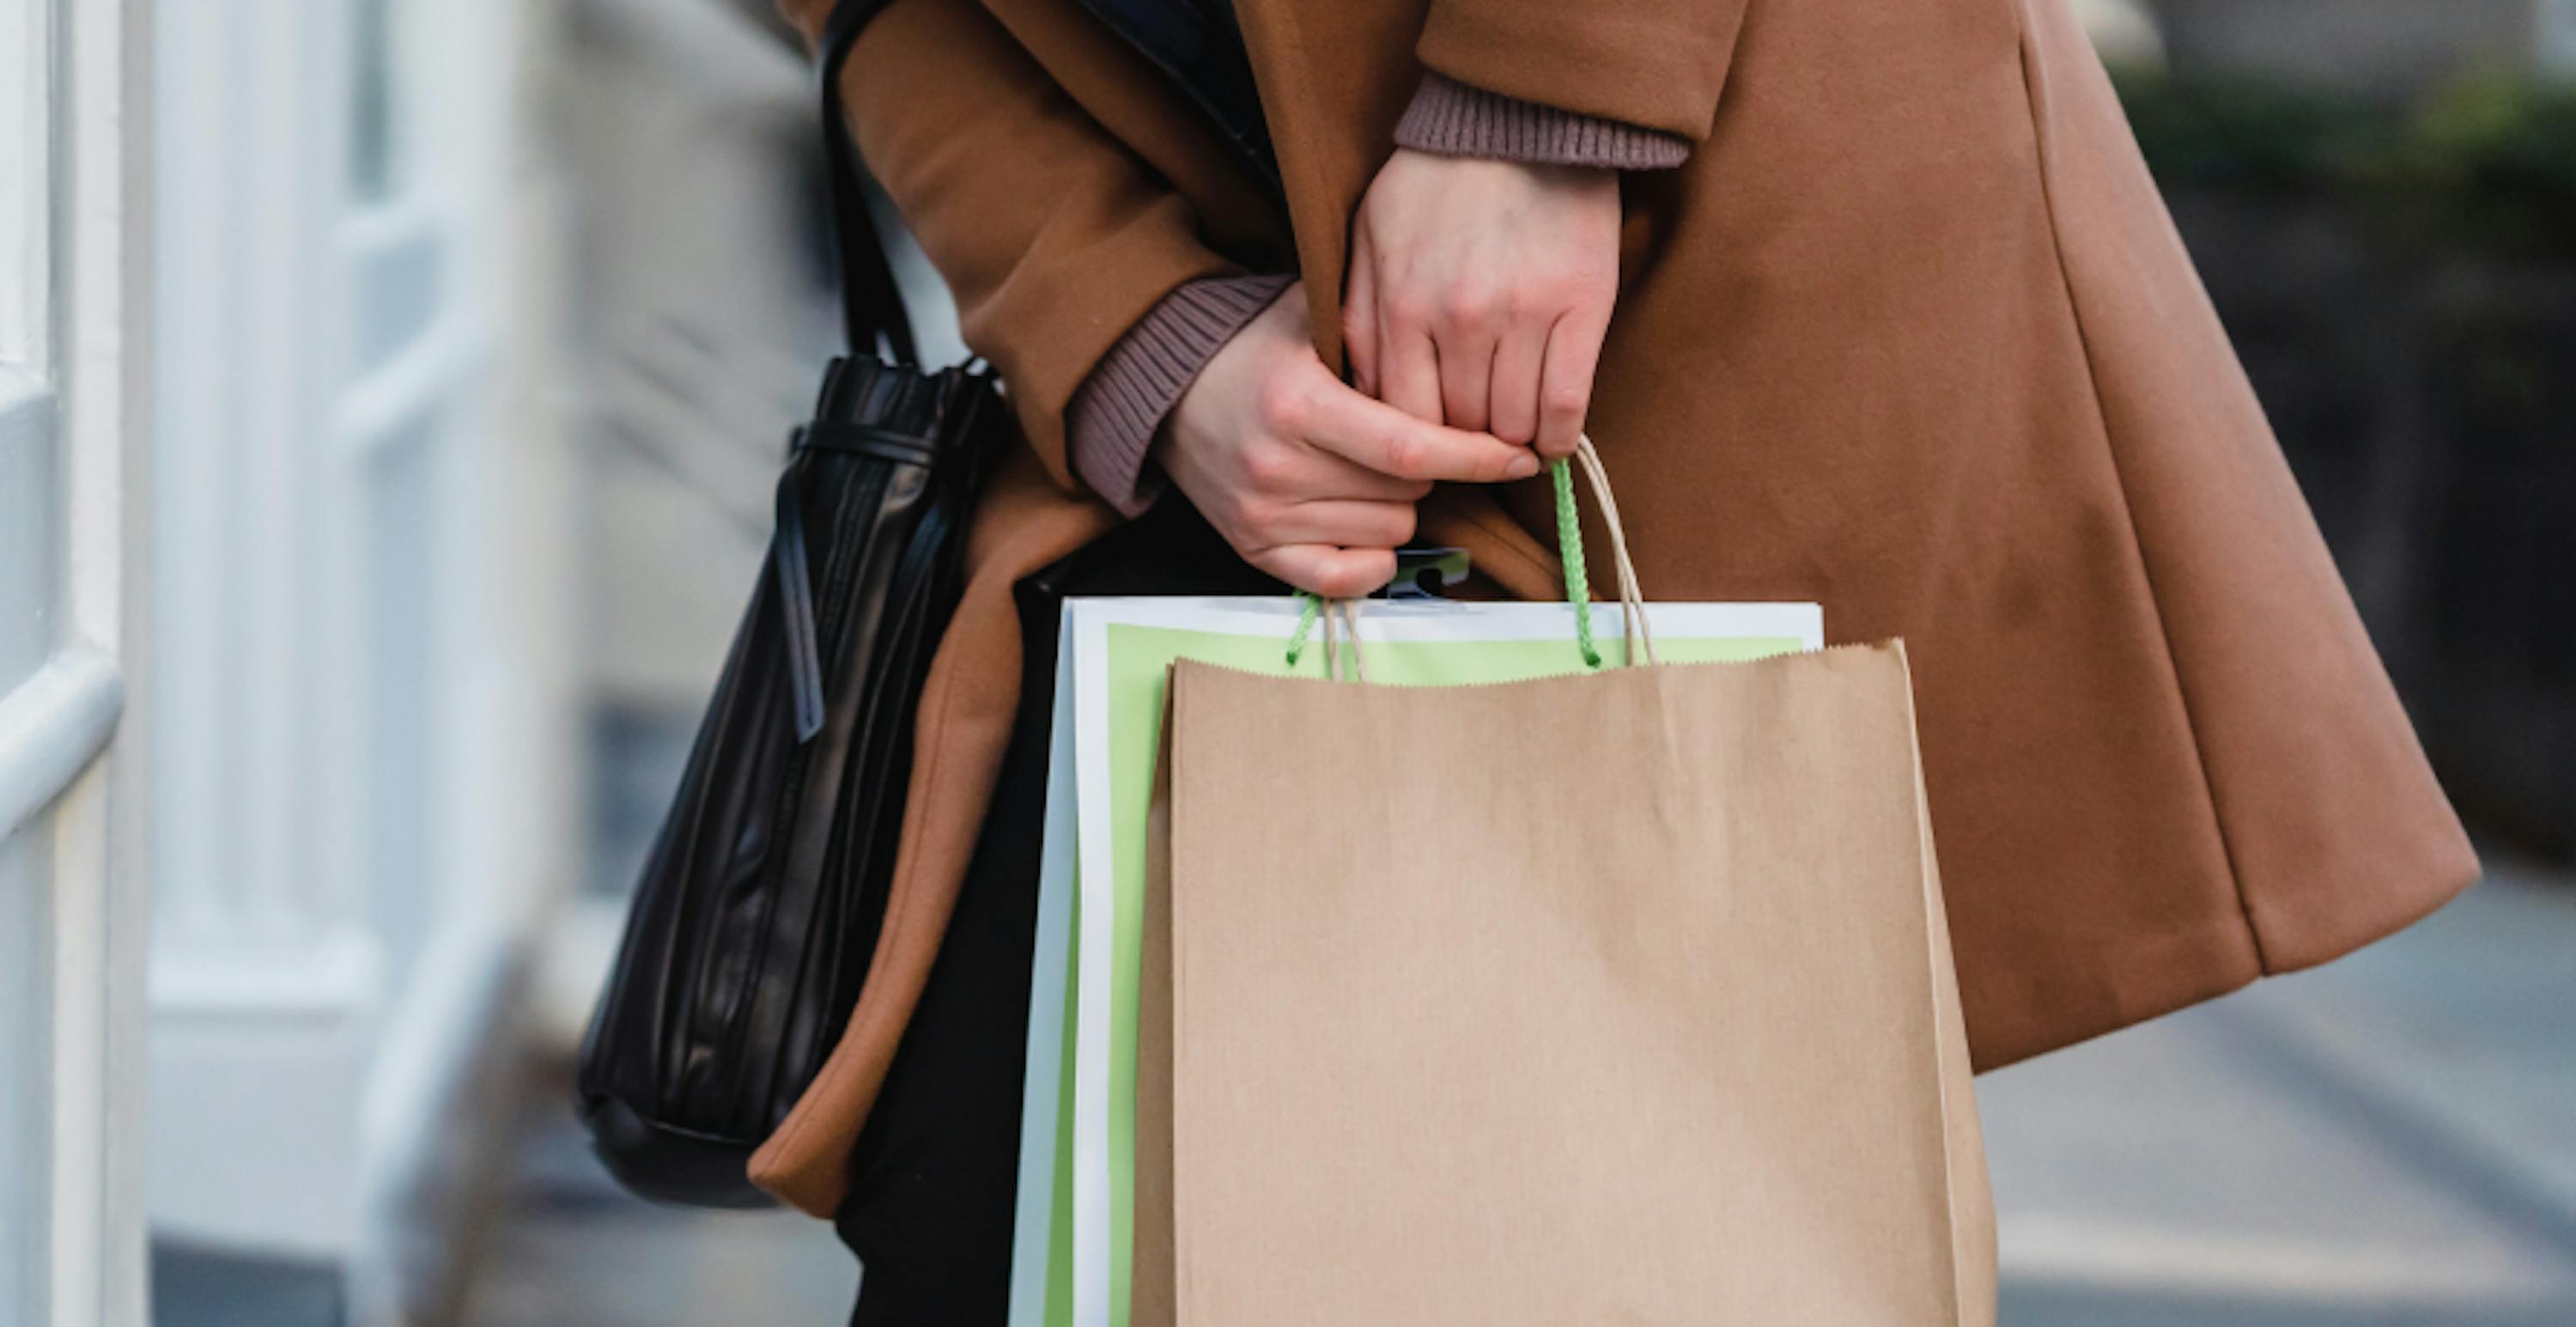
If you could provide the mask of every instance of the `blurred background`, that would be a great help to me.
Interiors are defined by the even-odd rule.
[[[823,1227],[790,1215],[676,1212],[622,1197],[590,1159],[568,1109],[569,1057],[766,538],[769,481],[835,337],[807,65],[761,0],[0,0],[0,107],[0,327],[0,1056],[58,1070],[0,1079],[0,1324],[135,1321],[144,1308],[86,1288],[146,1265],[159,1327],[840,1322],[860,1275]],[[2143,146],[2437,765],[2489,857],[2491,880],[2424,925],[2353,958],[1981,1080],[2000,1211],[2008,1324],[2576,1324],[2576,0],[2075,0],[2115,72]],[[105,325],[138,353],[82,376]],[[85,226],[144,239],[103,266]],[[909,254],[916,307],[942,296]],[[141,1136],[139,1163],[100,1139]]]

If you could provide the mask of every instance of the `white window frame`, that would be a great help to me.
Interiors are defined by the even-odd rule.
[[[146,1304],[140,1166],[144,897],[134,822],[140,774],[117,735],[142,585],[133,497],[143,486],[140,337],[146,223],[135,175],[146,145],[148,69],[135,59],[151,11],[145,0],[0,0],[0,96],[16,99],[0,111],[0,446],[42,481],[0,495],[0,518],[44,550],[35,604],[0,605],[46,656],[29,676],[0,678],[0,837],[43,849],[14,885],[42,889],[50,952],[41,1021],[42,1182],[0,1199],[43,1247],[41,1286],[0,1284],[0,1314],[29,1310],[32,1322],[69,1327],[143,1322]]]

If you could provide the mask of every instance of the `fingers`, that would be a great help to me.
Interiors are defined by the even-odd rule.
[[[1491,297],[1473,287],[1450,296],[1450,304],[1432,339],[1440,375],[1442,415],[1436,418],[1455,428],[1483,431],[1488,427],[1491,376],[1497,344],[1510,332],[1508,312],[1495,306]]]
[[[1399,477],[1380,472],[1308,444],[1302,444],[1303,461],[1298,468],[1293,485],[1283,494],[1291,500],[1301,502],[1328,499],[1354,499],[1366,501],[1414,503],[1429,495],[1434,485],[1431,481]]]
[[[1618,172],[1603,169],[1528,165],[1399,150],[1378,169],[1354,214],[1348,328],[1355,361],[1368,361],[1354,379],[1381,401],[1419,420],[1542,447],[1550,458],[1570,453],[1583,426],[1601,346],[1616,301],[1623,211]]]
[[[1313,544],[1360,549],[1395,549],[1411,540],[1416,526],[1416,512],[1412,503],[1326,500],[1286,505],[1260,522],[1263,532],[1280,546]]]
[[[1380,337],[1378,305],[1373,252],[1365,228],[1356,232],[1342,314],[1343,342],[1353,384],[1362,392],[1377,395],[1377,359]]]
[[[1346,389],[1318,396],[1298,433],[1317,447],[1366,468],[1407,480],[1491,483],[1525,478],[1538,472],[1539,460],[1530,450],[1485,434],[1429,423],[1393,405]]]
[[[1249,495],[1289,503],[1331,498],[1412,502],[1429,494],[1430,480],[1396,475],[1365,465],[1317,440],[1352,402],[1375,404],[1355,389],[1336,380],[1316,361],[1309,372],[1281,376],[1263,391],[1255,435],[1242,443],[1240,488]]]
[[[1413,423],[1344,384],[1318,359],[1311,343],[1303,291],[1294,285],[1212,358],[1167,420],[1154,455],[1173,483],[1239,554],[1265,572],[1305,589],[1342,598],[1366,594],[1393,579],[1395,547],[1414,536],[1414,504],[1431,490],[1430,480],[1388,474],[1319,445],[1313,438],[1359,402],[1400,422]]]
[[[1557,321],[1548,333],[1540,383],[1536,394],[1538,418],[1535,444],[1539,454],[1553,461],[1572,455],[1583,432],[1606,328],[1603,322],[1570,315]]]
[[[1246,558],[1258,569],[1288,584],[1330,598],[1357,598],[1373,592],[1395,578],[1395,555],[1390,549],[1351,549],[1314,545],[1291,545],[1261,551]]]
[[[1416,419],[1436,424],[1445,419],[1439,354],[1435,348],[1430,327],[1411,310],[1391,307],[1380,301],[1378,356],[1380,369],[1375,396],[1388,405]]]
[[[1331,398],[1363,402],[1397,419],[1404,418],[1333,379],[1316,362],[1312,373],[1283,377],[1265,392],[1258,426],[1238,446],[1222,478],[1199,473],[1189,456],[1168,457],[1174,473],[1206,515],[1241,552],[1306,544],[1389,549],[1410,540],[1414,529],[1414,504],[1430,492],[1431,482],[1387,474],[1320,447],[1307,436],[1332,412]]]
[[[1522,328],[1504,337],[1494,352],[1486,430],[1508,442],[1528,444],[1537,436],[1540,412],[1539,403],[1548,336],[1546,327]]]

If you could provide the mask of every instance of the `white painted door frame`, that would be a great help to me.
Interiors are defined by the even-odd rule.
[[[35,1052],[16,1121],[0,1121],[0,1245],[0,1319],[63,1327],[142,1323],[146,1304],[140,1156],[145,910],[137,810],[140,777],[128,745],[116,741],[142,614],[143,339],[148,95],[148,0],[0,0],[0,288],[0,657],[40,660],[29,670],[0,665],[0,865],[1,915],[44,919],[16,983],[0,980],[0,1049]],[[6,1047],[20,1034],[43,1046]]]

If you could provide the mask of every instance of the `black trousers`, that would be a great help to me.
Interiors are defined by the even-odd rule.
[[[1060,605],[1066,596],[1284,593],[1286,588],[1243,563],[1176,493],[1147,515],[1018,586],[1025,661],[1020,702],[993,800],[927,985],[851,1159],[850,1196],[836,1218],[836,1230],[865,1268],[851,1327],[998,1327],[1005,1322],[1030,976]]]

